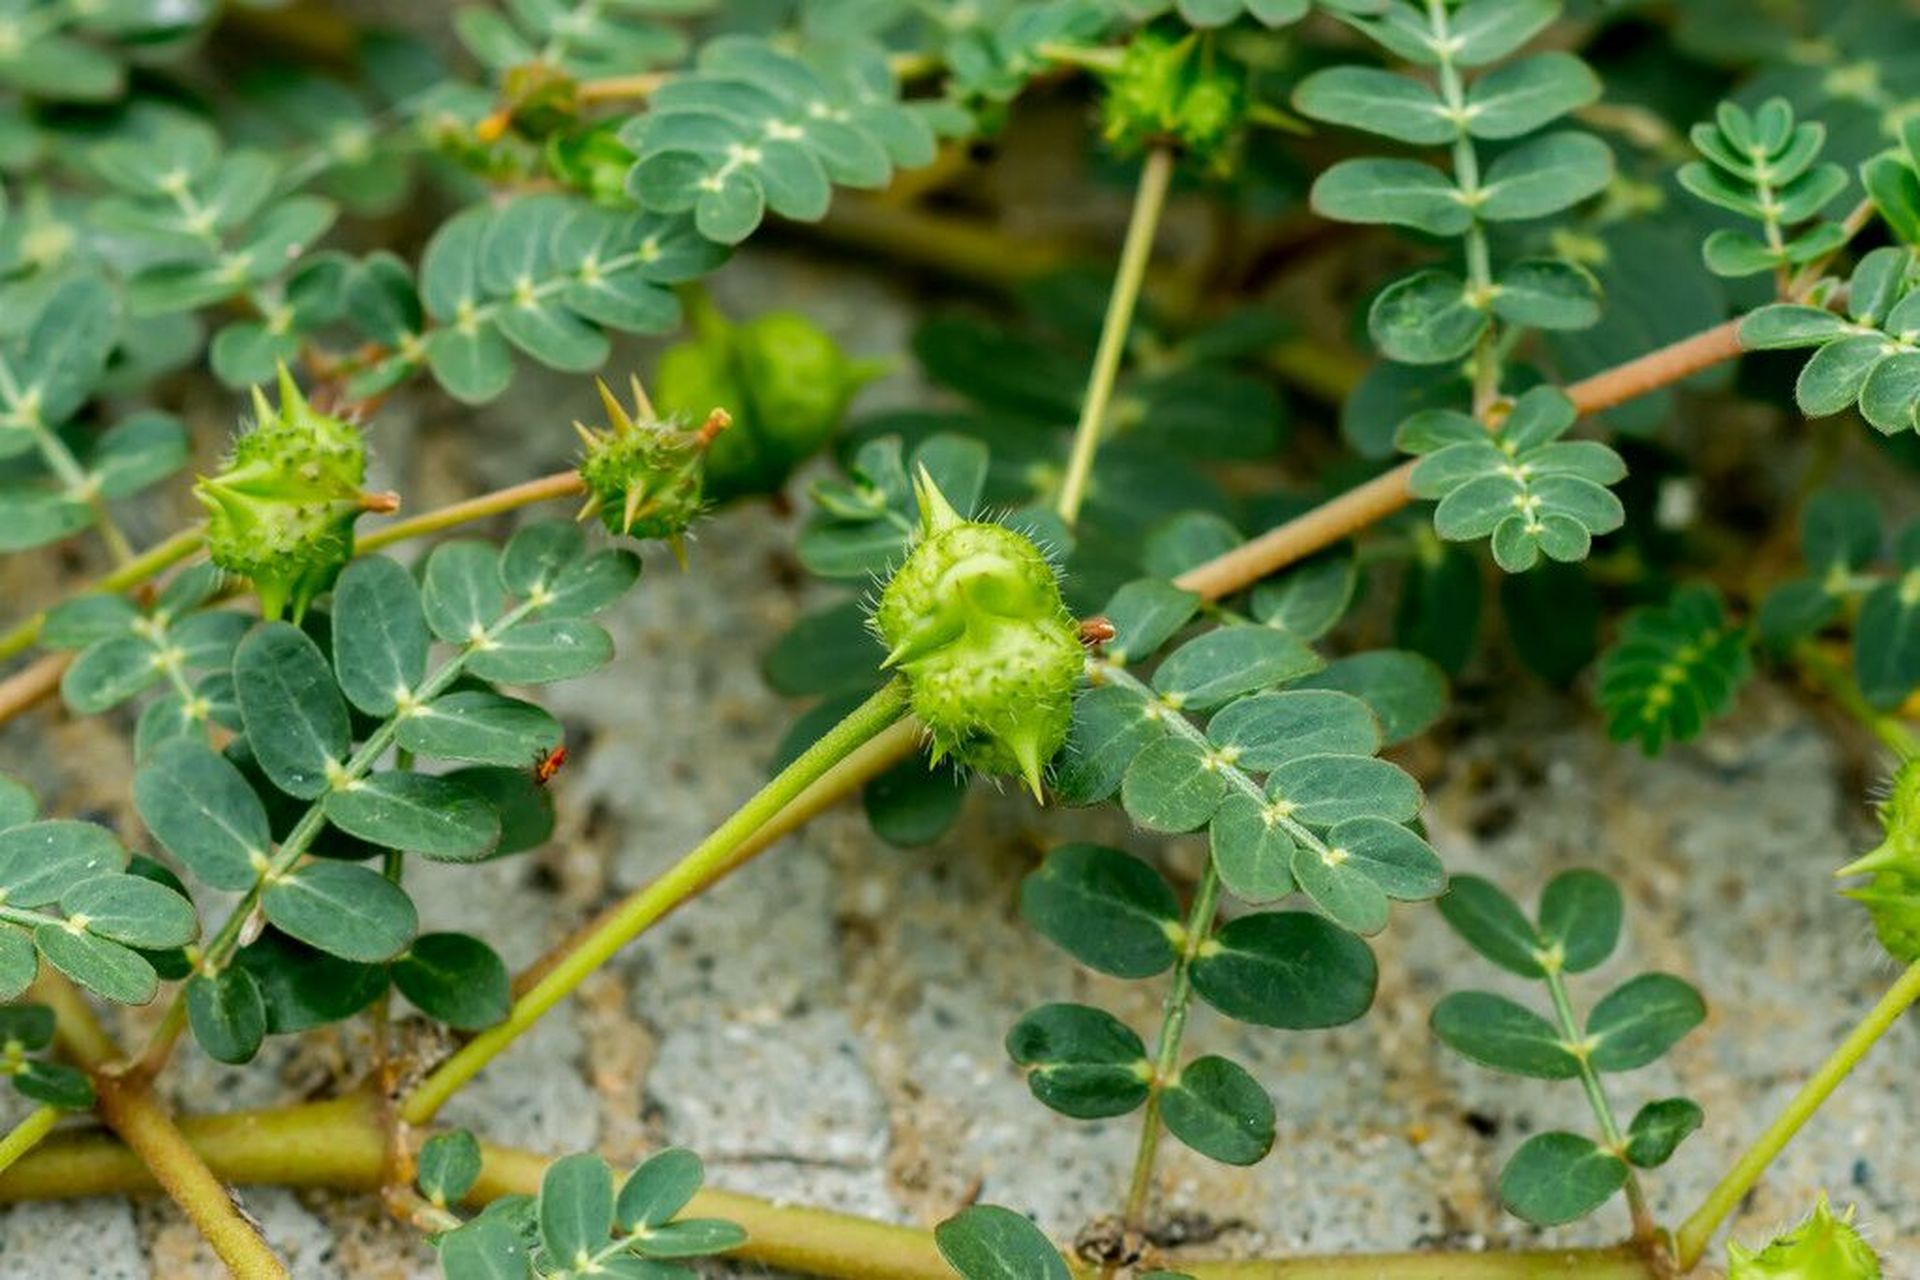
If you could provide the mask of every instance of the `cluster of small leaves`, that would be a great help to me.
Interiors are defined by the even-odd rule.
[[[1519,1217],[1541,1226],[1570,1222],[1595,1211],[1630,1181],[1632,1168],[1650,1169],[1665,1163],[1704,1117],[1698,1104],[1682,1096],[1648,1102],[1620,1132],[1606,1101],[1601,1075],[1637,1070],[1659,1059],[1705,1018],[1705,1005],[1695,988],[1673,975],[1652,972],[1629,979],[1598,1000],[1581,1021],[1566,994],[1565,977],[1600,967],[1616,950],[1624,911],[1618,886],[1597,871],[1575,870],[1557,875],[1544,889],[1535,921],[1494,884],[1476,876],[1458,876],[1439,904],[1443,917],[1477,953],[1510,973],[1546,984],[1553,1008],[1552,1020],[1511,999],[1486,991],[1454,992],[1434,1008],[1430,1025],[1443,1042],[1478,1065],[1521,1077],[1582,1081],[1596,1109],[1604,1141],[1558,1130],[1531,1135],[1510,1157],[1499,1182],[1503,1204]]]
[[[623,595],[638,575],[638,559],[624,551],[587,552],[577,527],[554,521],[526,527],[500,552],[478,541],[445,542],[426,559],[419,582],[396,562],[375,556],[352,562],[304,629],[279,621],[246,626],[239,614],[199,612],[173,622],[179,601],[161,601],[148,615],[92,604],[85,611],[101,628],[74,668],[97,667],[113,693],[112,670],[186,667],[183,635],[204,628],[230,657],[201,682],[164,698],[134,782],[134,804],[154,839],[196,879],[213,889],[244,894],[241,910],[204,948],[185,990],[190,1026],[212,1056],[228,1063],[250,1060],[264,1037],[347,1018],[394,985],[426,1014],[459,1029],[478,1029],[505,1016],[507,971],[491,947],[463,933],[418,933],[415,905],[397,881],[356,862],[381,853],[414,853],[440,862],[473,863],[535,847],[551,832],[551,809],[528,767],[561,740],[558,722],[535,704],[498,694],[489,683],[539,684],[587,674],[612,657],[611,638],[587,618]],[[236,735],[218,752],[200,731],[210,720]],[[256,908],[266,928],[244,946],[241,921]],[[415,757],[454,763],[452,772],[430,773],[414,768]],[[452,650],[437,666],[430,661],[435,639]]]
[[[355,390],[371,394],[424,364],[450,393],[468,402],[488,401],[504,391],[513,376],[512,348],[551,368],[586,372],[604,364],[610,348],[609,330],[660,334],[678,326],[681,308],[668,285],[696,278],[717,266],[726,252],[700,236],[686,218],[606,208],[579,197],[543,195],[469,208],[443,224],[429,243],[421,262],[417,294],[397,258],[370,259],[353,311],[354,322],[391,353],[355,381]]]
[[[1844,315],[1822,306],[1800,303],[1776,303],[1754,310],[1742,320],[1739,331],[1742,344],[1750,349],[1817,348],[1799,373],[1794,395],[1802,411],[1809,416],[1827,416],[1854,407],[1877,429],[1890,435],[1920,428],[1920,250],[1884,246],[1863,256],[1848,280]]]
[[[86,1073],[43,1056],[52,1046],[56,1030],[56,1019],[53,1009],[39,1004],[0,1005],[0,1073],[9,1077],[15,1089],[24,1097],[38,1104],[78,1111],[92,1108],[96,1093]]]
[[[103,102],[119,97],[125,90],[128,60],[135,55],[150,59],[190,42],[218,6],[204,0],[13,0],[0,9],[0,86],[37,98],[71,102]]]
[[[1792,105],[1783,97],[1769,99],[1751,113],[1731,101],[1719,103],[1714,122],[1697,124],[1690,133],[1693,144],[1705,159],[1682,166],[1676,177],[1696,197],[1760,223],[1760,235],[1724,228],[1711,233],[1702,247],[1708,268],[1721,276],[1740,277],[1773,271],[1781,273],[1824,257],[1845,243],[1849,235],[1839,222],[1815,220],[1848,185],[1846,173],[1838,164],[1819,162],[1827,133],[1819,121],[1796,123]]]
[[[180,736],[203,736],[209,724],[240,728],[231,672],[234,649],[254,620],[241,612],[205,607],[218,589],[220,574],[206,563],[179,574],[143,606],[117,594],[87,594],[61,603],[49,612],[40,639],[50,648],[74,651],[74,658],[62,675],[61,692],[68,707],[80,716],[103,713],[163,684],[167,691],[143,707],[136,727],[135,754],[142,759],[161,743]]]
[[[1141,980],[1175,967],[1201,999],[1235,1020],[1288,1029],[1322,1029],[1352,1022],[1369,1008],[1377,981],[1375,957],[1363,941],[1312,912],[1256,912],[1215,927],[1209,912],[1200,936],[1189,936],[1173,890],[1153,866],[1118,849],[1071,843],[1054,849],[1022,885],[1021,910],[1026,921],[1087,966],[1114,976]],[[1158,1118],[1183,1143],[1217,1161],[1246,1166],[1264,1158],[1274,1141],[1275,1111],[1271,1097],[1246,1068],[1228,1058],[1209,1054],[1159,1069],[1139,1035],[1113,1014],[1084,1004],[1056,1003],[1033,1009],[1010,1029],[1005,1046],[1037,1099],[1060,1114],[1086,1120],[1123,1115],[1158,1097]]]
[[[36,819],[37,805],[31,791],[13,779],[0,776],[0,1000],[15,1000],[33,983],[43,962],[96,995],[124,1004],[145,1004],[156,995],[162,967],[172,975],[181,948],[194,940],[200,928],[194,908],[170,874],[149,859],[134,860],[107,829],[92,823],[62,819]]]
[[[1412,364],[1445,364],[1469,354],[1498,318],[1518,327],[1577,330],[1598,320],[1598,286],[1576,263],[1553,257],[1521,259],[1492,270],[1484,226],[1535,220],[1567,210],[1603,189],[1613,175],[1612,153],[1598,138],[1575,130],[1538,131],[1599,96],[1599,80],[1577,56],[1562,51],[1529,55],[1464,80],[1460,72],[1505,60],[1554,19],[1560,6],[1552,0],[1471,0],[1457,7],[1392,0],[1373,14],[1347,14],[1345,19],[1395,56],[1432,73],[1433,84],[1418,76],[1354,65],[1335,66],[1308,76],[1296,89],[1293,105],[1304,115],[1422,147],[1451,146],[1452,176],[1422,160],[1362,158],[1342,161],[1323,172],[1312,185],[1314,211],[1339,221],[1399,225],[1434,237],[1465,238],[1466,277],[1444,268],[1423,269],[1388,286],[1372,302],[1367,323],[1375,343],[1386,358]],[[1512,142],[1481,172],[1477,146],[1483,142]]]
[[[1197,596],[1149,578],[1121,588],[1104,612],[1117,632],[1104,654],[1089,665],[1092,686],[1075,704],[1073,731],[1053,785],[1068,803],[1093,804],[1118,794],[1123,809],[1144,828],[1165,833],[1208,830],[1216,868],[1229,891],[1252,904],[1274,903],[1299,889],[1338,925],[1358,933],[1373,934],[1386,925],[1390,900],[1430,899],[1446,884],[1437,857],[1408,825],[1420,812],[1423,795],[1411,776],[1375,753],[1425,726],[1444,701],[1444,685],[1426,661],[1395,651],[1363,652],[1328,665],[1299,637],[1278,623],[1229,625],[1206,631],[1171,650],[1144,681],[1126,668],[1147,659],[1184,628],[1198,607]]]
[[[111,288],[96,276],[75,274],[57,282],[38,299],[20,298],[27,309],[26,324],[0,344],[0,462],[38,453],[39,474],[23,474],[16,467],[0,485],[0,553],[23,550],[59,540],[92,526],[107,502],[127,498],[180,471],[189,457],[187,433],[177,418],[155,411],[136,412],[95,437],[78,438],[72,426],[103,378],[119,332],[117,301]]]
[[[447,1280],[509,1280],[596,1275],[664,1280],[693,1280],[698,1274],[683,1261],[724,1253],[746,1242],[746,1233],[729,1220],[679,1217],[698,1192],[705,1174],[699,1157],[684,1148],[667,1148],[643,1161],[617,1188],[606,1160],[591,1153],[566,1156],[547,1168],[536,1196],[514,1195],[495,1200],[478,1216],[433,1238]],[[444,1211],[467,1196],[482,1172],[482,1153],[471,1132],[455,1131],[430,1138],[420,1153],[417,1180],[420,1192],[436,1210]]]
[[[1901,705],[1920,685],[1920,524],[1908,524],[1888,547],[1873,500],[1863,494],[1828,490],[1810,498],[1801,516],[1801,549],[1808,575],[1779,584],[1764,599],[1755,624],[1760,639],[1782,654],[1845,619],[1853,639],[1854,675],[1861,693],[1872,707],[1887,709]]]
[[[1436,501],[1434,529],[1442,539],[1461,542],[1488,536],[1494,560],[1508,573],[1525,572],[1542,558],[1569,563],[1587,558],[1593,537],[1615,531],[1625,522],[1624,508],[1608,487],[1625,477],[1625,465],[1617,453],[1598,441],[1562,441],[1578,416],[1572,401],[1559,389],[1543,385],[1521,395],[1491,433],[1467,413],[1442,409],[1420,412],[1402,424],[1395,440],[1401,449],[1421,456],[1411,476],[1413,494]]]
[[[306,264],[297,286],[288,274],[304,253],[333,223],[337,210],[331,202],[312,195],[280,196],[282,165],[267,152],[245,148],[226,151],[213,126],[181,113],[153,110],[136,114],[132,127],[90,149],[86,162],[97,178],[118,193],[92,202],[91,219],[106,232],[126,237],[125,300],[134,316],[165,316],[243,297],[266,319],[265,331],[292,323],[300,310],[337,314],[337,285],[346,264],[333,258]],[[227,338],[229,347],[245,339]]]
[[[1617,741],[1637,741],[1648,755],[1657,754],[1664,744],[1696,738],[1709,720],[1728,711],[1738,690],[1752,674],[1752,632],[1729,621],[1719,593],[1710,586],[1692,585],[1677,590],[1665,605],[1640,608],[1627,616],[1614,643],[1605,650],[1599,663],[1597,697],[1608,723],[1609,735]]]
[[[850,45],[819,52],[810,60],[784,53],[765,41],[744,36],[718,38],[703,44],[693,69],[675,75],[648,97],[648,109],[621,131],[622,140],[640,157],[628,177],[628,191],[645,209],[668,214],[690,214],[701,235],[724,244],[736,244],[754,232],[768,209],[790,219],[813,221],[825,216],[834,185],[873,189],[887,186],[896,167],[917,167],[933,160],[936,138],[923,113],[901,101],[898,80],[878,48]]]
[[[454,27],[463,45],[495,78],[531,77],[537,67],[575,79],[627,74],[674,64],[686,55],[690,43],[684,30],[661,19],[698,14],[713,7],[712,0],[543,0],[539,3],[510,3],[507,12],[475,5],[456,12]]]

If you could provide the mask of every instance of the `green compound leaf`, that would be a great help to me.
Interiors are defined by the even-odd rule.
[[[443,1208],[462,1201],[477,1181],[482,1169],[483,1158],[479,1143],[471,1132],[463,1129],[433,1135],[423,1144],[417,1162],[416,1183],[421,1193],[434,1207]]]
[[[1473,214],[1452,181],[1440,170],[1418,161],[1391,159],[1356,159],[1341,161],[1322,173],[1312,186],[1310,197],[1312,208],[1321,216],[1344,222],[1399,225],[1438,236],[1463,235],[1473,224]]]
[[[1468,131],[1476,137],[1500,140],[1523,137],[1567,113],[1596,101],[1602,92],[1599,79],[1581,59],[1566,52],[1546,52],[1515,60],[1478,77],[1469,88],[1466,103]]]
[[[1022,1017],[1006,1035],[1006,1049],[1012,1061],[1026,1070],[1028,1086],[1038,1100],[1056,1112],[1079,1119],[1094,1119],[1127,1114],[1146,1101],[1152,1070],[1142,1039],[1110,1013],[1083,1005],[1057,1003],[1038,1007]]]
[[[1180,929],[1178,900],[1160,873],[1142,860],[1119,850],[1086,844],[1068,844],[1055,849],[1022,883],[1020,909],[1029,924],[1086,965],[1117,977],[1146,978],[1164,971],[1174,962]]]
[[[1543,890],[1539,910],[1539,937],[1548,948],[1559,948],[1562,970],[1576,974],[1596,968],[1612,954],[1620,935],[1623,907],[1621,892],[1611,879],[1593,870],[1575,869],[1556,876]]]
[[[1200,597],[1195,593],[1183,590],[1162,579],[1147,577],[1123,585],[1107,603],[1103,613],[1115,630],[1114,638],[1106,643],[1104,650],[1109,660],[1121,666],[1143,661],[1156,652],[1188,623],[1199,609]]]
[[[579,618],[558,618],[518,623],[497,636],[470,658],[467,670],[481,679],[516,684],[539,684],[574,678],[599,669],[612,659],[614,648],[611,636],[595,623]]]
[[[1621,1189],[1630,1174],[1624,1161],[1583,1136],[1562,1132],[1548,1132],[1530,1137],[1514,1154],[1503,1171],[1499,1184],[1502,1201],[1508,1210],[1527,1222],[1545,1226],[1572,1222],[1594,1211]]]
[[[1486,992],[1469,991],[1452,993],[1442,999],[1432,1012],[1431,1025],[1437,1037],[1471,1061],[1504,1073],[1546,1079],[1571,1079],[1580,1075],[1580,1060],[1566,1046],[1557,1028],[1539,1015],[1505,997]]]
[[[518,1226],[502,1218],[483,1217],[473,1220],[446,1234],[438,1243],[440,1264],[448,1280],[524,1280],[531,1273],[532,1259],[528,1244]]]
[[[145,758],[133,782],[136,809],[154,838],[198,878],[214,888],[232,891],[248,890],[266,864],[272,840],[268,816],[256,793],[236,767],[196,738],[181,738],[159,745]]]
[[[239,707],[255,757],[268,778],[283,792],[301,799],[316,799],[328,790],[331,775],[345,762],[351,743],[348,710],[319,646],[295,626],[271,620],[254,627],[234,654],[233,676]]]
[[[717,1219],[685,1219],[651,1229],[633,1246],[635,1251],[645,1257],[658,1258],[700,1257],[724,1252],[736,1248],[747,1239],[745,1231],[733,1222]]]
[[[1624,524],[1624,507],[1606,487],[1623,478],[1626,468],[1615,451],[1592,441],[1558,442],[1577,416],[1570,398],[1554,387],[1538,387],[1522,395],[1496,433],[1479,433],[1465,414],[1431,410],[1402,424],[1401,446],[1423,453],[1410,479],[1415,496],[1438,500],[1433,528],[1444,540],[1463,541],[1491,535],[1495,560],[1506,572],[1522,572],[1538,563],[1542,554],[1560,562],[1585,559],[1593,536],[1609,533]]]
[[[524,767],[562,742],[561,725],[544,709],[534,704],[481,691],[461,691],[441,696],[399,720],[395,736],[400,746],[421,755],[478,764]]]
[[[1609,734],[1617,741],[1638,740],[1646,754],[1653,755],[1668,741],[1685,741],[1697,736],[1710,718],[1727,711],[1737,690],[1751,676],[1751,638],[1748,630],[1728,624],[1717,590],[1697,585],[1679,589],[1666,606],[1641,609],[1629,615],[1615,644],[1602,654],[1598,672],[1598,700],[1608,719]]]
[[[1430,270],[1413,273],[1394,282],[1375,297],[1368,314],[1369,334],[1382,354],[1392,360],[1419,365],[1440,364],[1458,360],[1470,351],[1490,322],[1485,300],[1469,294],[1466,283],[1448,271]]]
[[[1178,648],[1164,660],[1153,676],[1153,686],[1169,704],[1184,710],[1204,710],[1219,706],[1241,695],[1307,675],[1325,666],[1321,659],[1297,637],[1268,627],[1230,626],[1210,631]]]
[[[354,963],[326,954],[268,928],[257,941],[240,951],[235,965],[246,970],[259,986],[265,1006],[268,1034],[291,1034],[340,1021],[367,1007],[389,988],[385,965]]]
[[[59,908],[66,914],[70,926],[124,945],[149,950],[164,950],[183,946],[196,936],[199,924],[191,904],[171,888],[154,880],[128,874],[111,873],[85,878],[62,893]]]
[[[38,975],[39,963],[31,935],[22,928],[11,925],[0,925],[0,999],[13,1000],[24,994]]]
[[[468,935],[448,932],[419,935],[405,953],[391,963],[392,983],[423,1013],[458,1030],[477,1031],[504,1021],[511,1003],[510,978],[503,960],[484,942]]]
[[[1704,247],[1706,265],[1716,274],[1734,278],[1790,268],[1829,253],[1844,244],[1848,233],[1834,222],[1803,225],[1831,202],[1847,184],[1846,172],[1835,164],[1816,164],[1827,135],[1821,123],[1795,124],[1793,109],[1784,97],[1767,100],[1752,114],[1732,102],[1719,103],[1714,122],[1695,125],[1689,136],[1704,160],[1682,166],[1676,175],[1681,185],[1698,198],[1759,223],[1758,234],[1722,228],[1709,237]]]
[[[1269,774],[1266,787],[1269,800],[1291,818],[1312,827],[1328,827],[1358,818],[1376,817],[1393,822],[1408,821],[1418,814],[1423,799],[1418,784],[1395,764],[1370,756],[1322,754],[1302,757],[1282,763]]]
[[[1704,1113],[1699,1104],[1688,1098],[1676,1097],[1649,1102],[1635,1115],[1628,1129],[1625,1156],[1630,1163],[1641,1168],[1657,1168],[1671,1158],[1681,1143],[1704,1124]]]
[[[1267,625],[1279,628],[1309,642],[1319,639],[1339,622],[1353,602],[1360,581],[1357,560],[1350,546],[1343,546],[1303,561],[1278,577],[1262,582],[1254,590],[1250,603],[1255,619]]]
[[[1071,1280],[1069,1269],[1047,1237],[1030,1220],[1010,1210],[992,1205],[973,1205],[935,1227],[935,1242],[943,1258],[963,1280]]]
[[[1480,955],[1505,969],[1528,978],[1543,978],[1546,974],[1537,957],[1546,946],[1521,908],[1491,881],[1472,875],[1453,876],[1448,892],[1438,900],[1439,910],[1450,926]]]
[[[699,1189],[704,1179],[704,1167],[699,1157],[687,1148],[674,1147],[659,1151],[635,1168],[620,1188],[616,1203],[616,1221],[621,1231],[630,1232],[662,1226],[685,1208]]]
[[[268,1030],[265,1000],[254,977],[245,967],[231,966],[213,975],[196,973],[189,979],[185,991],[189,1026],[196,1040],[215,1061],[231,1064],[249,1063],[258,1052]]]
[[[270,883],[262,897],[262,909],[268,920],[290,936],[328,954],[351,961],[374,963],[396,958],[413,940],[417,926],[417,912],[405,892],[374,870],[355,864],[323,861],[308,864]]]
[[[485,798],[455,780],[422,774],[397,771],[374,773],[326,796],[324,809],[327,818],[335,827],[380,847],[419,854],[442,861],[467,862],[483,860],[495,851],[501,836],[500,817]]]
[[[1862,694],[1873,707],[1894,708],[1904,701],[1920,682],[1920,567],[1914,566],[1911,543],[1919,540],[1910,535],[1902,537],[1903,571],[1897,578],[1874,587],[1863,600],[1855,623],[1854,672]]]
[[[1291,866],[1293,877],[1307,897],[1330,919],[1354,933],[1371,936],[1385,928],[1390,912],[1387,897],[1372,880],[1337,857],[1331,847],[1324,851],[1304,845],[1295,845]]]
[[[43,957],[66,977],[107,1000],[125,1004],[144,1004],[152,1000],[158,989],[158,978],[152,965],[134,950],[82,930],[73,929],[63,924],[41,924],[33,930],[34,945]]]
[[[1590,134],[1562,131],[1534,137],[1502,153],[1487,169],[1478,207],[1479,216],[1494,222],[1529,220],[1560,212],[1601,191],[1613,177],[1613,154],[1606,144]]]
[[[1260,774],[1302,757],[1321,754],[1370,755],[1381,748],[1380,726],[1370,707],[1354,696],[1329,690],[1290,690],[1243,697],[1217,712],[1207,726],[1207,736],[1221,750],[1232,753],[1235,765]]]
[[[37,810],[37,800],[32,790],[24,784],[13,778],[0,774],[0,832],[32,820]]]
[[[547,1258],[561,1268],[577,1266],[576,1259],[592,1257],[607,1245],[614,1221],[615,1195],[610,1168],[604,1159],[590,1152],[563,1157],[552,1164],[543,1176],[539,1198],[538,1215],[540,1242]]]
[[[355,560],[342,571],[333,591],[331,613],[333,663],[342,694],[362,713],[385,718],[392,715],[402,697],[410,697],[425,677],[431,641],[418,587],[407,569],[387,557],[373,556]]]
[[[1121,802],[1128,815],[1146,829],[1175,834],[1196,829],[1209,821],[1226,793],[1226,783],[1204,747],[1181,737],[1169,735],[1148,742],[1127,765],[1121,783]]]
[[[1705,1004],[1697,990],[1679,978],[1655,972],[1634,978],[1601,999],[1591,1010],[1586,1027],[1592,1065],[1602,1071],[1627,1071],[1651,1064],[1706,1018]]]
[[[1203,1056],[1186,1065],[1161,1095],[1162,1117],[1170,1133],[1191,1148],[1222,1163],[1243,1166],[1258,1163],[1271,1149],[1275,1134],[1275,1111],[1269,1093],[1241,1066],[1222,1056]]]
[[[1299,912],[1261,912],[1231,920],[1202,945],[1192,970],[1195,990],[1217,1010],[1241,1021],[1286,1029],[1315,1029],[1341,1025],[1359,1018],[1371,1004],[1377,980],[1377,966],[1371,950],[1359,938],[1317,915]]]
[[[1517,262],[1502,270],[1496,281],[1491,307],[1497,316],[1519,325],[1548,330],[1578,330],[1597,324],[1601,316],[1601,288],[1597,279],[1582,266],[1557,259],[1530,259]]]
[[[539,612],[544,618],[587,617],[599,612],[623,597],[638,581],[642,566],[638,556],[626,549],[605,549],[587,556],[563,569],[550,584],[550,598]]]
[[[1499,60],[1527,43],[1556,17],[1560,6],[1552,0],[1468,0],[1451,15],[1447,32],[1455,43],[1454,60],[1461,67],[1474,67]]]
[[[14,1087],[23,1096],[33,1101],[73,1111],[91,1110],[96,1104],[96,1095],[91,1080],[81,1070],[60,1064],[28,1059],[13,1078]]]
[[[1067,745],[1057,758],[1051,783],[1054,793],[1067,804],[1093,805],[1108,798],[1120,787],[1130,765],[1147,745],[1166,735],[1166,727],[1153,716],[1151,706],[1128,689],[1106,684],[1081,693],[1075,700]]]
[[[165,676],[152,643],[144,637],[132,635],[106,637],[84,648],[62,675],[61,690],[64,701],[76,714],[93,715],[108,710],[160,682]]]
[[[491,544],[463,538],[440,544],[428,557],[423,579],[422,603],[426,619],[434,635],[448,643],[464,646],[486,632],[503,614],[506,600],[498,569],[498,556]]]
[[[6,906],[16,908],[40,908],[57,901],[77,885],[100,875],[119,872],[126,866],[128,854],[104,827],[76,820],[52,819],[19,824],[0,832],[0,891]]]
[[[1435,145],[1452,141],[1458,134],[1458,125],[1448,116],[1446,106],[1429,85],[1410,77],[1378,69],[1353,66],[1336,66],[1315,72],[1303,79],[1293,94],[1293,105],[1301,114],[1324,122],[1360,129],[1414,145]]]
[[[1328,689],[1350,694],[1367,703],[1380,723],[1384,746],[1393,746],[1419,735],[1438,721],[1447,706],[1448,691],[1445,673],[1424,655],[1402,650],[1373,650],[1337,659],[1320,672],[1305,677],[1294,686],[1298,689]]]
[[[1279,901],[1296,888],[1291,866],[1295,851],[1294,839],[1264,803],[1239,793],[1227,797],[1216,812],[1209,828],[1211,854],[1214,866],[1227,890],[1243,901],[1256,905]]]

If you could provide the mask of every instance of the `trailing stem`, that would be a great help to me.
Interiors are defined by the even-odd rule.
[[[4,1171],[19,1159],[35,1148],[52,1130],[63,1113],[60,1108],[44,1104],[33,1111],[0,1138],[0,1173]]]
[[[1073,441],[1068,465],[1057,500],[1057,511],[1070,528],[1076,523],[1087,489],[1105,425],[1107,412],[1174,168],[1174,152],[1170,146],[1158,145],[1148,151],[1142,172]]]
[[[478,1035],[432,1073],[402,1104],[401,1119],[412,1125],[426,1124],[453,1093],[643,930],[747,860],[749,839],[834,766],[900,720],[907,708],[907,689],[899,678],[890,681],[815,742],[670,870],[626,899],[544,973],[541,979],[516,999],[505,1021]]]
[[[182,1130],[218,1176],[240,1185],[268,1184],[365,1192],[379,1189],[383,1158],[379,1106],[364,1094],[278,1109],[181,1118]],[[687,1207],[690,1215],[723,1217],[744,1226],[750,1239],[733,1257],[784,1271],[853,1280],[951,1280],[952,1273],[925,1230],[704,1188]],[[1653,1280],[1653,1273],[1639,1253],[1625,1247],[1475,1254],[1407,1253],[1233,1261],[1181,1261],[1181,1271],[1199,1280]],[[99,1132],[59,1133],[0,1177],[0,1203],[151,1191],[153,1176],[127,1148]],[[483,1168],[468,1201],[475,1207],[508,1194],[534,1194],[549,1161],[544,1155],[482,1142]]]
[[[1675,1237],[1677,1262],[1684,1272],[1699,1262],[1717,1229],[1749,1193],[1771,1163],[1902,1014],[1920,998],[1920,962],[1909,967],[1794,1096],[1782,1112],[1755,1141],[1680,1228]]]

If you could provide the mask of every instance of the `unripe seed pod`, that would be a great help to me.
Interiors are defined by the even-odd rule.
[[[935,759],[949,755],[981,771],[1020,776],[1039,799],[1045,765],[1066,742],[1073,691],[1084,668],[1084,655],[1072,617],[1062,600],[1055,571],[1039,548],[1025,535],[996,524],[961,519],[922,468],[915,482],[922,519],[916,542],[879,597],[871,624],[888,651],[884,665],[899,670],[908,682],[912,710],[932,731]]]
[[[1866,885],[1847,890],[1846,894],[1866,906],[1878,937],[1893,958],[1905,965],[1920,961],[1920,760],[1908,759],[1898,767],[1888,796],[1878,808],[1885,838],[1878,847],[1834,873],[1838,876],[1869,875]]]
[[[688,430],[677,422],[657,417],[636,376],[630,383],[635,405],[629,413],[603,381],[596,381],[608,418],[608,427],[598,431],[575,422],[584,447],[578,470],[589,497],[579,514],[581,519],[597,514],[609,531],[618,535],[666,540],[683,559],[683,534],[703,508],[703,478],[708,448],[731,422],[725,410],[714,408],[700,428]]]
[[[214,565],[253,582],[265,617],[278,617],[290,607],[296,619],[353,555],[353,523],[362,512],[381,507],[387,499],[362,493],[367,453],[360,431],[352,423],[317,412],[307,403],[285,365],[279,368],[280,407],[276,412],[259,388],[254,388],[255,423],[238,438],[222,471],[198,481],[193,492],[208,512],[206,542]]]
[[[1157,143],[1173,143],[1216,172],[1230,167],[1248,110],[1243,74],[1222,68],[1201,52],[1198,39],[1190,32],[1178,37],[1149,28],[1136,34],[1124,51],[1118,67],[1104,73],[1108,91],[1103,103],[1103,134],[1119,151],[1132,152]]]
[[[1822,1194],[1811,1216],[1778,1236],[1759,1252],[1749,1252],[1736,1243],[1730,1243],[1728,1280],[1881,1280],[1882,1271],[1877,1258],[1853,1225],[1853,1208],[1837,1217],[1831,1213],[1826,1196]]]
[[[839,427],[855,394],[883,369],[875,362],[850,358],[823,329],[796,312],[771,312],[739,325],[731,324],[711,303],[697,298],[689,307],[695,336],[664,351],[656,368],[653,388],[663,411],[697,415],[716,405],[727,410],[735,425],[728,435],[715,443],[707,468],[709,490],[717,499],[778,490],[797,465],[820,450]]]

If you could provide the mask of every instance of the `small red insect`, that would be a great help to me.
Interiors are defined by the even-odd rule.
[[[533,766],[533,778],[537,785],[545,786],[565,764],[568,758],[568,748],[564,745],[560,745],[547,752],[537,754]]]

